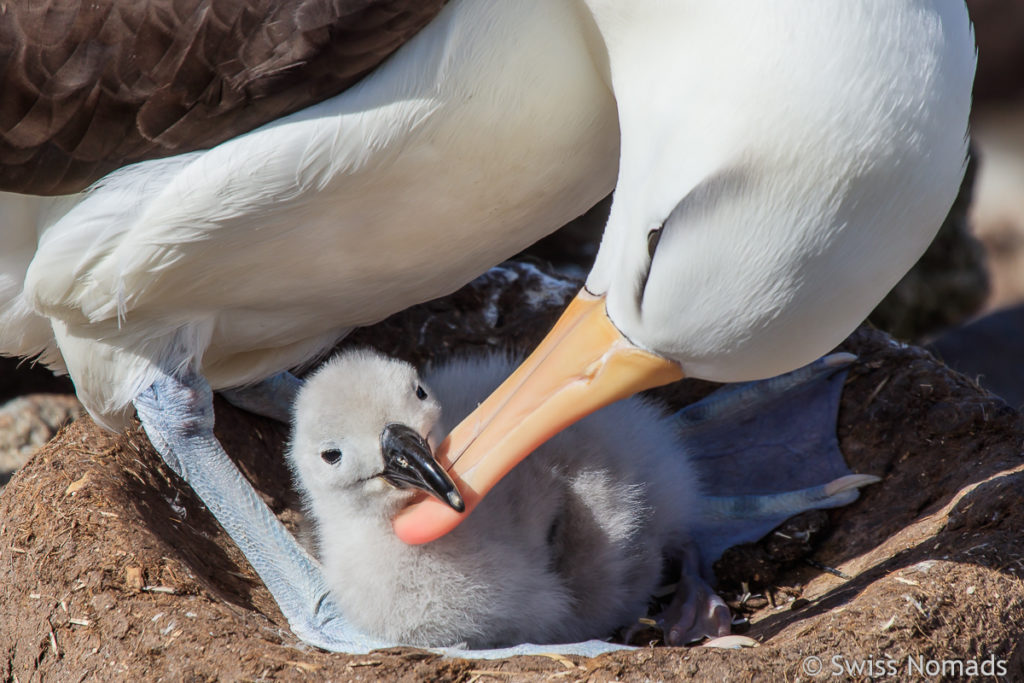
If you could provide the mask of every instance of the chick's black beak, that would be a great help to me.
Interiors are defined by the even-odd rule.
[[[457,512],[464,512],[465,506],[463,499],[450,476],[435,460],[428,444],[420,434],[406,425],[391,423],[386,426],[381,436],[381,447],[385,462],[381,477],[397,488],[418,488],[435,496]]]

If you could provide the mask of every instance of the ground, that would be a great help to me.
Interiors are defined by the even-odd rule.
[[[290,635],[271,598],[241,555],[185,485],[165,467],[137,426],[123,435],[102,431],[86,417],[65,428],[17,473],[0,496],[0,679],[7,681],[54,680],[453,680],[667,680],[684,677],[727,680],[812,680],[815,665],[846,678],[911,678],[923,668],[926,680],[959,679],[961,674],[994,672],[1006,680],[1024,680],[1024,538],[1024,510],[1017,504],[1024,482],[1024,421],[1021,414],[918,348],[899,344],[883,333],[864,326],[843,346],[859,355],[844,389],[838,429],[841,447],[853,470],[883,477],[853,505],[821,516],[810,515],[781,531],[792,539],[823,525],[803,559],[779,547],[782,536],[732,551],[723,568],[723,592],[736,610],[737,630],[761,643],[760,647],[737,651],[652,646],[593,658],[541,656],[482,662],[444,658],[413,649],[387,650],[360,657],[330,654],[307,648]],[[496,271],[449,298],[421,306],[352,336],[347,344],[372,345],[419,362],[466,347],[529,346],[575,288],[526,263]],[[295,524],[296,503],[280,453],[287,428],[240,412],[217,399],[217,433],[225,446],[286,524]],[[708,391],[708,384],[686,382],[658,393],[659,398],[676,405]]]

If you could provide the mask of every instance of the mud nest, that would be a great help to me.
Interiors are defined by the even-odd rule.
[[[720,566],[723,591],[742,620],[737,629],[763,644],[743,652],[651,647],[593,658],[535,656],[485,662],[447,659],[407,647],[355,656],[324,653],[302,645],[290,633],[271,598],[243,557],[191,492],[163,463],[137,427],[121,435],[103,431],[85,417],[64,429],[13,477],[0,499],[0,680],[104,680],[373,679],[490,680],[671,679],[688,676],[737,680],[807,680],[802,665],[818,656],[828,674],[837,666],[892,659],[903,673],[909,661],[1001,661],[1011,681],[1024,677],[1024,539],[1024,515],[1018,502],[1024,483],[1024,423],[1020,414],[920,349],[895,343],[884,333],[862,327],[842,347],[860,356],[847,378],[837,430],[851,469],[884,477],[850,507],[803,517],[759,543],[732,550]],[[349,337],[345,345],[370,345],[418,363],[467,349],[528,348],[542,335],[578,284],[529,263],[499,268],[450,297],[417,307]],[[281,453],[286,427],[242,412],[217,399],[217,436],[284,523],[295,526],[297,503]],[[686,381],[656,392],[659,399],[678,406],[710,391],[711,384]]]

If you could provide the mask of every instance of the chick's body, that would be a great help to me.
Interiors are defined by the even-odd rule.
[[[491,647],[528,642],[572,642],[606,635],[642,615],[662,573],[663,556],[681,547],[698,498],[698,481],[685,453],[681,452],[674,426],[659,410],[635,398],[609,406],[553,437],[508,475],[461,526],[434,542],[410,546],[396,538],[390,520],[414,493],[393,487],[374,475],[384,467],[379,438],[385,425],[401,422],[420,432],[432,445],[496,386],[515,366],[500,356],[449,362],[426,373],[421,381],[411,366],[364,351],[335,358],[307,382],[298,400],[290,458],[310,516],[324,573],[345,614],[368,634],[413,645]],[[326,449],[340,450],[341,460],[331,465],[320,454]],[[416,397],[420,384],[427,398]]]

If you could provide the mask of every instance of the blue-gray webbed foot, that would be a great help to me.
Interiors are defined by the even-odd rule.
[[[679,412],[682,440],[702,480],[701,510],[691,536],[701,553],[701,573],[709,578],[711,565],[728,547],[757,540],[786,519],[807,510],[843,506],[858,498],[858,487],[879,481],[878,477],[851,473],[839,449],[835,426],[846,371],[856,357],[838,352],[788,374],[766,380],[727,386]]]
[[[175,376],[164,374],[134,400],[139,418],[151,442],[167,464],[188,483],[241,550],[270,591],[295,634],[304,641],[327,650],[359,653],[390,645],[370,639],[354,630],[337,608],[321,575],[319,567],[266,506],[229,458],[213,434],[214,416],[211,390],[205,380],[194,371],[186,370]]]
[[[288,372],[283,372],[254,384],[219,391],[219,393],[234,406],[255,414],[271,418],[286,424],[290,424],[292,407],[296,396],[302,385],[302,381]]]
[[[850,354],[833,354],[788,374],[766,380],[726,386],[676,414],[681,428],[681,440],[702,481],[702,492],[695,521],[687,538],[681,539],[677,556],[682,565],[674,599],[656,619],[669,645],[683,645],[707,638],[718,639],[729,634],[731,622],[729,609],[712,588],[712,565],[728,547],[759,539],[788,518],[809,509],[843,506],[857,498],[859,487],[879,480],[875,476],[851,474],[838,448],[836,421],[845,372],[855,358]]]

